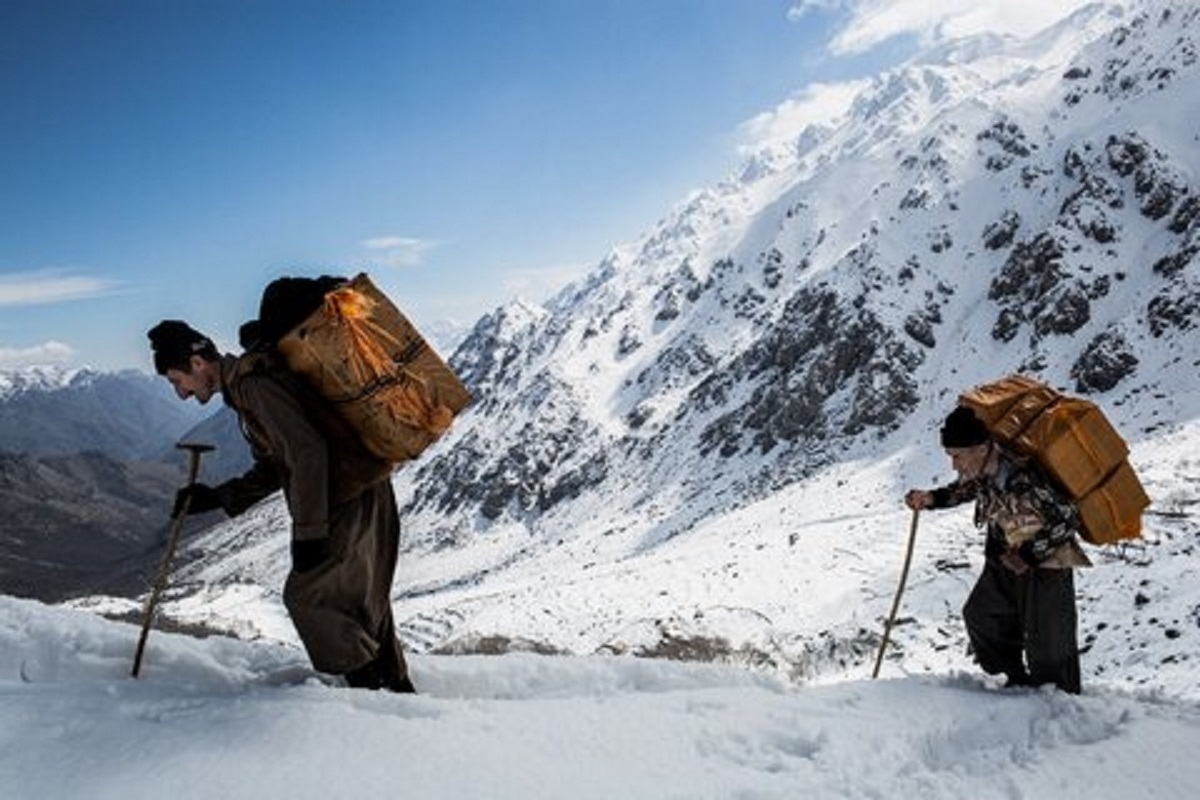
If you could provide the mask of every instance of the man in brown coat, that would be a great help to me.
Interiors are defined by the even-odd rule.
[[[399,547],[399,516],[390,477],[391,465],[373,456],[319,396],[283,365],[279,355],[269,348],[252,350],[240,357],[220,354],[211,340],[182,321],[164,320],[149,332],[157,372],[171,383],[180,399],[194,398],[204,405],[218,392],[237,414],[255,460],[248,472],[214,487],[199,483],[179,491],[176,509],[190,496],[189,514],[219,509],[234,517],[281,488],[292,519],[291,569],[284,588],[283,601],[316,670],[344,676],[350,686],[413,693],[401,645],[395,636],[390,594]]]

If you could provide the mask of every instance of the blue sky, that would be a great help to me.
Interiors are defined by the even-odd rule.
[[[764,121],[810,84],[831,85],[874,74],[912,52],[917,42],[986,26],[977,2],[932,4],[913,0],[336,0],[2,0],[0,9],[0,368],[36,363],[149,369],[144,331],[162,317],[183,317],[232,348],[240,322],[254,315],[262,285],[277,275],[367,270],[420,325],[450,317],[466,324],[519,293],[537,301],[598,263],[612,246],[635,238],[693,189],[715,182],[732,170]],[[1040,0],[1031,9],[1075,4],[1069,0]],[[896,22],[897,6],[915,9]]]

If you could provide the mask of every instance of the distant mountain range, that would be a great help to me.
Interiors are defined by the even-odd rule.
[[[51,600],[98,592],[120,593],[144,591],[153,577],[154,545],[163,541],[172,496],[181,478],[181,469],[160,462],[118,462],[96,451],[68,456],[35,456],[0,453],[0,513],[5,521],[0,542],[0,593]]]
[[[0,372],[0,451],[34,455],[58,455],[95,451],[117,460],[159,458],[179,435],[212,413],[212,409],[202,409],[194,403],[181,403],[165,380],[135,370],[107,373],[90,370],[30,369]]]
[[[172,497],[184,477],[183,458],[172,445],[212,410],[180,402],[164,380],[135,371],[112,373],[51,368],[32,368],[0,372],[0,519],[4,519],[0,543],[0,592],[50,599],[97,591],[137,591],[145,588],[145,577],[136,578],[157,555],[154,547],[165,531]]]

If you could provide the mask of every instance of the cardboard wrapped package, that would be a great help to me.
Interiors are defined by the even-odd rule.
[[[1096,545],[1141,536],[1141,515],[1150,502],[1128,459],[1128,446],[1097,405],[1087,400],[1065,395],[1027,376],[1015,375],[972,389],[961,396],[960,403],[973,409],[998,444],[1017,455],[1036,460],[1078,506],[1083,524],[1082,537]]]

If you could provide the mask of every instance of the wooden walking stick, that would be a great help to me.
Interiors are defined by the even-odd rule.
[[[906,553],[904,561],[898,588],[883,633],[882,639],[873,669],[872,679],[877,678],[879,673],[896,615],[898,611],[905,585],[913,553],[919,518],[919,509],[913,509],[912,518]]]
[[[145,607],[142,626],[131,673],[133,678],[138,677],[146,643],[160,594],[165,589],[175,549],[182,529],[183,523],[187,516],[191,498],[188,496],[172,519],[166,549],[155,581]],[[203,453],[215,449],[212,445],[180,442],[176,446],[189,452],[190,460],[187,487],[194,485],[198,476],[200,460]]]

